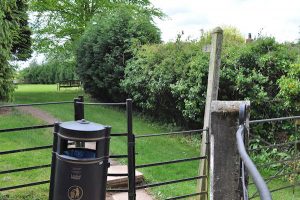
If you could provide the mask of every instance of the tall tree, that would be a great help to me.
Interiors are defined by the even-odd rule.
[[[27,0],[10,0],[8,1],[1,1],[0,4],[0,100],[7,100],[11,99],[11,95],[14,89],[13,82],[14,68],[9,64],[9,60],[25,60],[30,57],[31,53],[31,40],[30,38],[31,32],[28,26],[27,4]],[[14,55],[14,57],[11,56]]]
[[[133,8],[137,12],[145,12],[152,16],[162,16],[162,13],[157,9],[152,6],[149,0],[30,0],[31,4],[31,11],[35,13],[33,28],[35,32],[35,46],[37,51],[47,53],[59,50],[61,49],[66,50],[66,48],[73,48],[73,44],[78,40],[83,33],[87,25],[94,15],[104,13],[114,9],[116,4],[125,4]]]
[[[160,42],[160,31],[151,21],[149,16],[138,13],[134,13],[125,6],[120,6],[119,8],[115,8],[115,10],[104,15],[97,16],[92,20],[90,25],[82,37],[78,45],[76,57],[78,74],[83,83],[85,91],[89,93],[94,97],[104,100],[108,100],[119,101],[125,98],[124,92],[119,85],[124,76],[124,69],[128,60],[131,59],[136,48],[143,44]]]

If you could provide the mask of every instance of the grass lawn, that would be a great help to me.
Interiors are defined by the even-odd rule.
[[[200,146],[182,137],[164,137],[137,139],[137,164],[149,163],[198,156]],[[91,99],[80,90],[74,89],[62,89],[60,92],[56,91],[56,85],[20,85],[15,94],[15,103],[25,103],[59,101],[68,101],[72,100],[79,95],[84,95],[87,102]],[[40,129],[33,131],[26,131],[10,133],[0,133],[0,151],[44,145],[52,144],[51,129]],[[145,176],[147,182],[158,182],[195,176],[197,175],[199,161],[193,161],[179,164],[174,164],[157,167],[152,167],[141,169]],[[126,131],[126,125],[125,110],[121,108],[117,108],[98,106],[85,106],[86,119],[113,127],[112,132],[122,132]],[[38,151],[0,156],[0,162],[1,170],[11,169],[42,164],[50,164],[50,150]],[[7,175],[0,175],[0,187],[4,187],[36,181],[47,180],[49,177],[49,169],[41,169],[28,172],[15,173]],[[43,200],[48,198],[48,185],[42,185],[6,192],[0,192],[0,200]],[[23,114],[14,109],[8,114],[4,114],[0,115],[0,129],[43,124],[45,123],[33,117]],[[191,193],[195,192],[196,184],[196,180],[187,182],[158,187],[150,190],[158,199]],[[35,106],[41,109],[48,112],[57,118],[63,121],[73,120],[74,115],[73,104],[67,104],[63,105]],[[153,133],[157,133],[169,131],[166,127],[148,121],[137,115],[134,118],[134,134]],[[273,200],[300,200],[300,190],[297,186],[295,195],[292,188],[273,193]],[[125,154],[127,149],[125,138],[118,138],[112,137],[111,154]],[[271,189],[278,188],[289,184],[289,183],[277,180],[269,183]],[[253,187],[249,187],[250,193],[255,191]]]
[[[140,139],[137,140],[137,164],[142,164],[184,158],[199,156],[199,148],[180,137],[167,137],[159,137]],[[57,93],[55,85],[19,85],[15,95],[15,103],[27,103],[57,101],[68,101],[72,100],[79,95],[85,95],[82,91],[75,89],[64,89]],[[188,177],[197,176],[199,161],[193,161],[180,164],[167,165],[163,167],[154,167],[141,169],[145,176],[147,182],[158,182]],[[52,143],[51,133],[51,129],[11,133],[1,134],[1,142],[5,141],[5,145],[1,145],[0,150],[6,150],[18,148],[38,146]],[[85,111],[87,120],[113,126],[112,132],[122,132],[126,131],[126,125],[125,110],[119,108],[115,108],[99,106],[86,106]],[[50,161],[50,152],[45,150],[36,152],[31,154],[27,153],[15,154],[14,157],[8,156],[0,160],[1,166],[7,169],[40,164],[48,164]],[[42,169],[29,172],[16,173],[11,175],[0,175],[1,187],[28,182],[47,179],[49,175],[49,170]],[[174,196],[187,194],[195,192],[196,185],[196,181],[190,181],[151,189],[151,192],[160,199]],[[0,195],[0,199],[46,199],[47,193],[47,185],[24,189],[20,189]],[[30,116],[26,116],[14,110],[12,114],[1,116],[0,128],[5,128],[36,124],[45,124]],[[39,108],[48,112],[57,118],[63,121],[73,120],[74,115],[72,103],[64,105],[58,105],[36,106]],[[158,133],[168,131],[165,127],[145,120],[138,116],[134,116],[134,131],[136,134],[149,133]],[[112,138],[111,151],[114,154],[125,154],[127,148],[125,138],[116,138]],[[88,96],[85,96],[86,101],[90,100]],[[10,197],[4,197],[8,193]],[[38,193],[38,195],[32,195]]]

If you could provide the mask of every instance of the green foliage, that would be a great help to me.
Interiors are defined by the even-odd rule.
[[[149,16],[162,16],[162,14],[159,10],[154,8],[151,5],[149,0],[136,0],[132,1],[124,0],[78,0],[74,1],[66,0],[30,0],[31,5],[30,10],[36,13],[34,24],[35,42],[36,51],[48,53],[55,51],[60,52],[65,50],[72,51],[73,46],[83,34],[91,19],[96,15],[101,15],[114,10],[119,4],[124,4],[131,8],[135,12],[143,13]]]
[[[162,118],[172,116],[173,119],[179,121],[183,116],[187,119],[192,118],[194,119],[198,117],[191,113],[187,110],[194,98],[192,96],[204,89],[206,82],[203,78],[206,70],[203,66],[207,65],[208,55],[202,53],[197,43],[191,42],[185,42],[177,41],[176,43],[172,43],[152,45],[145,45],[135,53],[134,59],[131,60],[126,67],[125,74],[125,78],[122,82],[122,85],[126,91],[134,100],[137,105],[145,111],[156,117]],[[203,71],[196,69],[203,68]],[[201,101],[206,97],[202,97]],[[193,91],[194,94],[189,93]],[[201,98],[201,95],[197,97]]]
[[[31,57],[32,51],[31,47],[32,43],[31,36],[32,32],[29,26],[28,20],[29,18],[27,13],[28,7],[28,0],[16,0],[16,3],[17,9],[14,13],[17,19],[18,27],[17,33],[14,38],[13,40],[11,52],[12,52],[15,58],[15,59],[24,61]]]
[[[0,67],[0,100],[10,100],[14,87],[13,82],[14,68],[10,65],[8,61],[12,59],[12,53],[15,59],[24,60],[30,56],[31,52],[30,47],[31,43],[30,36],[31,33],[28,27],[27,20],[28,17],[26,13],[27,4],[25,0],[18,0],[12,1],[1,1],[0,4]]]
[[[285,105],[289,107],[294,106],[299,109],[300,105],[300,63],[295,63],[297,64],[292,64],[290,69],[287,75],[280,78],[278,81],[280,89],[280,91],[279,96],[285,100]]]
[[[200,125],[203,120],[208,69],[209,54],[200,51],[208,42],[209,35],[204,35],[199,42],[186,42],[178,41],[175,43],[170,43],[158,45],[146,45],[136,52],[134,57],[128,64],[125,71],[125,78],[122,82],[122,86],[134,100],[137,105],[143,110],[157,117],[167,118],[171,121],[179,122],[183,125],[182,121]],[[299,65],[295,65],[298,54],[291,46],[277,43],[273,38],[261,38],[249,44],[245,44],[238,32],[230,29],[224,31],[224,43],[222,55],[219,95],[219,100],[243,100],[247,99],[251,101],[252,107],[251,118],[264,118],[284,116],[295,114],[299,111],[299,100],[297,105],[295,102],[297,98],[299,99]],[[291,104],[294,108],[287,106],[284,102],[286,98],[291,98],[295,100]],[[293,85],[293,90],[289,90],[285,88],[285,82]],[[287,131],[291,129],[291,126],[282,126],[281,131]],[[272,134],[259,132],[264,136],[268,135],[273,138]],[[264,127],[258,127],[252,131],[259,130],[264,130]],[[274,132],[279,131],[278,128],[273,130]],[[293,78],[293,82],[289,81]]]
[[[133,12],[133,10],[124,6],[122,6],[112,12],[108,13],[105,15],[99,15],[92,20],[91,24],[83,36],[77,48],[77,72],[84,85],[84,89],[95,97],[103,99],[108,99],[117,101],[124,98],[124,93],[119,84],[124,75],[124,70],[126,63],[132,56],[134,49],[142,44],[160,42],[160,33],[157,27],[154,26],[151,20],[151,17],[142,13]]]
[[[225,50],[223,57],[228,57],[228,59],[223,59],[222,76],[220,83],[221,90],[220,91],[220,98],[226,100],[243,99],[247,99],[251,100],[253,111],[251,115],[254,118],[266,118],[287,115],[294,112],[289,112],[282,103],[275,105],[276,99],[280,98],[279,95],[280,89],[277,81],[283,76],[287,74],[293,64],[296,60],[298,55],[288,46],[275,42],[275,38],[261,38],[249,44],[241,46],[228,52]],[[235,54],[239,54],[236,56],[230,56],[230,54]]]
[[[75,63],[71,61],[60,62],[59,60],[52,60],[40,65],[34,62],[27,68],[23,69],[20,73],[20,81],[24,83],[42,84],[46,84],[57,83],[60,81],[69,80],[73,80],[78,79],[75,73]]]

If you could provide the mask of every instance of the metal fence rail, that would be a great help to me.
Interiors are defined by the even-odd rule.
[[[278,121],[276,122],[280,121],[291,120],[300,119],[300,116],[289,116],[291,117],[287,117],[273,118],[268,119],[252,120],[248,122],[251,124],[260,123],[273,122]]]
[[[292,188],[294,192],[296,187],[300,185],[299,179],[300,177],[300,165],[299,167],[300,156],[299,151],[296,149],[300,142],[299,137],[294,137],[294,141],[290,141],[278,143],[269,142],[258,137],[252,134],[251,137],[253,142],[258,141],[262,143],[262,145],[254,148],[249,148],[248,151],[254,155],[260,154],[262,152],[274,152],[274,150],[279,153],[273,153],[274,156],[279,155],[287,155],[285,156],[281,156],[272,158],[270,157],[268,162],[262,163],[257,164],[257,167],[261,169],[268,169],[275,172],[271,175],[264,178],[268,185],[271,181],[280,180],[283,182],[283,186],[278,186],[280,187],[270,189],[270,193],[272,193]],[[300,116],[289,116],[287,117],[283,117],[267,119],[254,120],[250,121],[250,124],[272,123],[273,124],[284,121],[290,121],[300,119]],[[288,177],[294,177],[290,184],[284,184],[284,182],[290,182],[288,181],[283,181]],[[257,191],[252,194],[252,195],[249,199],[255,198],[259,196]],[[252,181],[249,185],[255,184]],[[275,126],[280,126],[279,124]]]
[[[137,186],[135,181],[135,173],[136,169],[160,166],[194,161],[208,159],[208,155],[195,157],[178,159],[159,162],[136,165],[136,150],[135,152],[136,139],[146,139],[150,137],[191,134],[200,134],[209,130],[203,129],[169,132],[167,133],[155,133],[134,135],[133,130],[133,121],[132,100],[127,98],[126,102],[114,103],[86,103],[81,95],[73,101],[52,102],[25,104],[3,105],[0,108],[8,108],[34,106],[68,104],[74,103],[74,116],[75,120],[84,119],[84,106],[86,105],[115,106],[126,105],[127,127],[127,131],[123,133],[111,133],[112,137],[127,137],[127,154],[119,155],[110,155],[110,158],[126,158],[128,163],[128,173],[108,173],[108,176],[124,176],[128,177],[128,188],[115,188],[117,189],[108,188],[106,192],[128,192],[128,200],[136,200],[136,190],[141,189],[154,187],[201,179],[209,177],[205,176],[200,176],[190,177],[174,180],[170,180],[162,182],[146,184]],[[40,164],[42,165],[28,166],[20,168],[10,169],[0,171],[0,175],[6,174],[17,173],[34,170],[43,169],[51,167],[51,164]],[[53,145],[43,145],[45,146],[32,147],[2,151],[1,150],[0,155],[5,155],[49,149],[53,148]],[[21,132],[27,130],[50,128],[55,127],[55,124],[49,124],[45,125],[38,125],[5,129],[0,129],[0,133]],[[5,191],[28,187],[51,183],[49,179],[43,181],[39,181],[6,187],[0,188],[0,191]],[[202,191],[197,193],[187,194],[166,199],[181,199],[195,196],[208,195],[208,191]]]
[[[84,118],[84,110],[83,106],[86,105],[126,105],[126,103],[84,103],[82,98],[84,97],[80,96],[73,101],[51,102],[37,103],[23,104],[1,105],[0,108],[14,108],[19,107],[38,106],[51,105],[70,104],[74,104],[74,117],[76,121],[79,118]],[[10,128],[4,129],[0,129],[0,133],[4,134],[8,134],[12,132],[18,132],[18,134],[22,134],[22,131],[49,128],[53,128],[56,124],[47,124],[45,125],[37,125],[22,127]],[[4,170],[0,171],[0,175],[7,174],[18,173],[22,172],[35,170],[40,169],[50,168],[52,164],[41,164],[43,165],[29,166],[20,168]],[[43,145],[45,146],[32,147],[2,151],[0,151],[0,156],[26,152],[43,150],[47,149],[51,149],[54,145]],[[30,183],[23,184],[6,187],[0,187],[0,191],[7,191],[22,188],[35,186],[50,183],[50,180],[43,181],[38,181]],[[128,133],[112,133],[111,136],[114,137],[127,137]],[[128,176],[128,173],[119,173],[121,174],[114,173],[112,174],[108,173],[108,176]],[[110,158],[126,158],[129,156],[127,155],[110,155]],[[123,192],[129,190],[122,190]],[[112,192],[115,190],[109,190]]]
[[[150,137],[166,136],[175,135],[182,134],[180,135],[199,133],[197,134],[202,133],[208,131],[208,129],[196,129],[198,130],[177,131],[173,132],[161,133],[156,133],[140,134],[136,135],[131,133],[131,136],[129,142],[129,148],[132,148],[132,150],[128,152],[132,154],[128,157],[132,157],[135,162],[135,155],[133,154],[135,151],[136,139],[146,139]],[[205,176],[198,176],[194,177],[191,177],[174,180],[170,180],[162,182],[157,183],[143,184],[145,185],[136,186],[135,181],[133,185],[129,185],[129,200],[135,200],[136,198],[136,190],[148,188],[155,187],[183,182],[195,180],[206,178],[207,179],[209,177]],[[153,167],[172,164],[187,162],[199,160],[208,159],[208,155],[204,156],[201,156],[189,158],[185,158],[173,160],[159,162],[137,165],[133,164],[133,167],[129,168],[129,176],[131,176],[131,178],[129,178],[129,182],[134,179],[134,174],[136,169],[149,167]],[[197,193],[188,194],[180,196],[168,198],[166,199],[181,199],[189,197],[205,195],[209,196],[208,195],[207,189],[206,191],[202,191]],[[129,128],[129,133],[131,130],[131,128]],[[129,124],[129,127],[133,126]],[[128,111],[129,113],[130,115],[130,111]],[[131,119],[130,116],[129,119]]]
[[[0,105],[0,109],[3,108],[9,108],[20,107],[35,106],[49,105],[64,104],[71,104],[75,102],[71,101],[62,101],[60,102],[48,102],[38,103],[22,104],[16,104],[4,105]]]
[[[163,136],[170,135],[185,134],[200,133],[204,131],[206,131],[209,129],[198,129],[196,130],[180,131],[173,132],[163,133],[146,134],[140,134],[135,136],[135,138],[143,138],[150,137]]]

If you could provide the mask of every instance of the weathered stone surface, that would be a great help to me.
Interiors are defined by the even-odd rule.
[[[109,176],[107,180],[107,187],[112,188],[116,188],[127,187],[128,185],[128,178],[125,176],[117,177]],[[110,174],[117,173],[127,173],[127,166],[125,165],[114,165],[116,166],[112,166],[108,169],[108,173],[112,173]],[[144,178],[143,174],[141,172],[137,171],[136,172],[136,182],[137,184],[142,182]]]
[[[153,200],[154,198],[148,194],[145,190],[137,190],[136,199],[139,200]],[[128,193],[119,193],[111,196],[112,200],[128,200]]]

